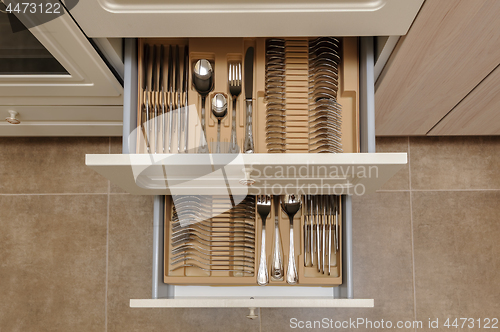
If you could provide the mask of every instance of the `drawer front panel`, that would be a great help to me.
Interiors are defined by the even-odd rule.
[[[287,0],[263,1],[224,1],[210,2],[194,0],[189,1],[131,0],[86,0],[71,9],[71,14],[89,37],[198,37],[313,36],[334,34],[341,36],[404,35],[409,28],[424,0],[383,0],[379,1],[361,0],[324,0],[312,2]]]

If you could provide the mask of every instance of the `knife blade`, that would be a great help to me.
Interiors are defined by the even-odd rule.
[[[157,127],[157,119],[158,113],[157,96],[158,96],[157,92],[158,88],[157,83],[158,83],[157,78],[157,47],[155,44],[153,47],[152,74],[152,78],[151,76],[152,84],[152,99],[153,105],[152,103],[153,113],[153,135],[150,134],[150,137],[154,136],[154,153],[156,153],[158,144],[157,135],[158,128]]]
[[[189,125],[188,100],[188,95],[189,73],[189,57],[188,46],[186,45],[184,49],[184,56],[183,71],[184,69],[183,78],[183,82],[184,104],[185,115],[184,126],[184,153],[187,153],[188,143],[188,129]]]
[[[169,45],[168,60],[168,66],[167,71],[168,69],[167,78],[167,84],[168,94],[169,108],[168,113],[169,111],[169,131],[168,136],[169,134],[168,145],[168,153],[171,153],[172,140],[173,118],[173,92],[172,94],[173,88],[173,61],[172,56],[173,54],[171,45]]]
[[[175,50],[175,83],[176,107],[177,111],[176,115],[177,123],[177,153],[180,153],[181,133],[181,95],[180,72],[180,60],[179,47],[180,46],[176,45]]]
[[[142,119],[142,126],[143,134],[146,144],[147,152],[150,153],[150,149],[148,137],[149,131],[149,116],[150,108],[149,110],[150,100],[149,86],[148,77],[149,65],[150,49],[149,45],[145,45],[144,52],[143,84],[144,94],[144,107],[145,119]]]
[[[244,153],[253,153],[254,151],[253,137],[252,114],[253,85],[253,76],[254,54],[254,47],[249,47],[246,52],[245,56],[244,69],[244,83],[245,87],[246,109],[246,123],[245,130]]]
[[[161,45],[160,50],[160,58],[159,79],[160,99],[161,109],[161,113],[162,133],[163,137],[162,138],[162,153],[165,153],[165,143],[164,145],[165,139],[165,106],[164,73],[164,65],[163,67],[164,61],[164,45]]]

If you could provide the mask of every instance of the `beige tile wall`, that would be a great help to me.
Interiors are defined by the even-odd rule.
[[[152,222],[152,197],[128,195],[83,165],[85,153],[120,153],[121,140],[105,138],[1,138],[0,146],[0,331],[291,331],[290,319],[307,320],[345,320],[363,318],[374,321],[422,320],[425,328],[429,319],[440,318],[441,328],[432,331],[449,330],[442,326],[445,319],[459,317],[480,318],[500,316],[500,167],[500,138],[381,138],[377,140],[378,152],[409,152],[409,163],[375,195],[353,198],[355,298],[375,298],[375,309],[261,309],[259,319],[249,321],[246,309],[129,309],[129,298],[148,298],[151,294]],[[368,332],[375,329],[359,328]]]

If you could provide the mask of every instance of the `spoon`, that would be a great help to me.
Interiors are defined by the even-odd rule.
[[[194,64],[193,74],[192,78],[194,87],[201,97],[201,119],[202,135],[200,135],[200,145],[197,152],[200,153],[208,153],[208,147],[206,143],[205,118],[205,104],[206,96],[212,91],[214,84],[213,78],[214,74],[213,69],[209,61],[205,59],[200,59]]]
[[[285,195],[281,203],[282,210],[288,215],[290,222],[290,245],[288,259],[288,264],[287,273],[286,277],[287,283],[292,285],[297,283],[298,279],[294,251],[294,242],[293,221],[295,214],[300,210],[301,206],[301,200],[299,195]]]
[[[212,111],[213,115],[217,118],[218,122],[217,142],[216,153],[220,153],[220,135],[221,121],[226,117],[227,113],[227,100],[225,96],[221,93],[218,93],[213,97],[212,102]]]
[[[273,256],[271,268],[271,277],[275,280],[283,280],[283,274],[282,248],[280,231],[279,222],[279,217],[280,195],[274,195],[273,200],[275,218],[274,242],[273,249]]]

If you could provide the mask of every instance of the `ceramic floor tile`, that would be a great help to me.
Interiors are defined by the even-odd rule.
[[[491,317],[500,313],[500,277],[497,270],[500,265],[499,248],[500,226],[498,222],[500,193],[494,192],[413,192],[413,213],[415,253],[417,316],[422,319],[432,317],[443,319],[449,317]]]
[[[109,138],[94,137],[90,138],[70,137],[51,138],[47,137],[25,138],[10,138],[0,138],[0,193],[10,193],[14,194],[27,193],[107,193],[108,187],[108,181],[103,177],[85,165],[85,154],[96,154],[109,153]]]
[[[20,331],[103,331],[105,326],[106,234],[107,195],[49,195],[47,196],[0,196],[0,262],[0,330],[12,332]]]
[[[262,331],[290,331],[295,330],[290,325],[290,319],[295,318],[302,321],[321,321],[325,318],[337,321],[346,321],[362,318],[373,321],[382,319],[396,322],[400,320],[413,320],[414,312],[411,246],[411,228],[410,219],[409,192],[386,192],[373,195],[353,198],[353,220],[354,294],[355,298],[367,298],[375,300],[375,308],[348,309],[300,308],[288,309],[284,308],[276,309],[262,309]],[[355,330],[372,331],[364,325],[358,329],[345,329],[346,331]]]
[[[168,327],[168,331],[198,332],[203,331],[259,331],[259,320],[250,320],[246,317],[249,309],[129,309],[129,299],[151,298],[152,249],[153,223],[153,196],[112,195],[110,207],[108,291],[108,331],[165,331]]]
[[[376,152],[379,153],[401,152],[408,153],[408,137],[376,137]],[[409,190],[409,163],[399,171],[387,182],[379,190]]]
[[[500,189],[500,152],[500,137],[410,137],[411,163],[411,181],[412,189],[422,190],[441,189]]]

